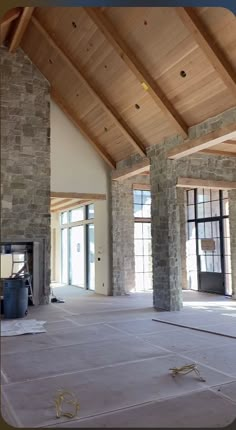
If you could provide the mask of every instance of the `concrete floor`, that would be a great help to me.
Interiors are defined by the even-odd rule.
[[[1,363],[2,379],[2,415],[7,422],[16,427],[156,427],[223,427],[232,423],[236,416],[236,343],[234,339],[153,322],[152,318],[203,328],[236,336],[236,302],[223,297],[185,291],[184,296],[184,308],[182,312],[157,312],[152,309],[152,294],[133,294],[123,297],[104,297],[78,290],[73,287],[58,287],[53,293],[66,299],[64,304],[52,304],[37,308],[31,307],[28,318],[34,318],[47,321],[47,333],[6,338],[2,338],[2,359]],[[64,389],[73,392],[80,403],[80,410],[77,418],[71,419],[65,418],[57,419],[54,402],[58,389]],[[170,375],[169,368],[197,362],[198,367],[206,382],[202,382],[192,373],[174,378]]]

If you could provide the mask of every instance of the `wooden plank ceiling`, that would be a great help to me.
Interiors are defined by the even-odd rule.
[[[165,137],[179,133],[186,137],[190,127],[236,106],[236,19],[233,13],[224,8],[150,8],[146,7],[134,8],[17,8],[9,12],[2,20],[2,42],[13,52],[19,45],[49,81],[51,85],[52,97],[87,137],[89,141],[103,158],[111,167],[115,167],[116,163],[136,153],[145,156],[147,147],[158,143]],[[232,155],[236,154],[236,142],[232,140],[210,148],[207,152]]]

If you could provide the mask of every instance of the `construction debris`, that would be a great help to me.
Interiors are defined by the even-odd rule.
[[[190,365],[185,365],[181,367],[177,368],[177,367],[169,369],[170,370],[172,371],[172,376],[174,377],[179,374],[185,375],[191,372],[194,372],[198,377],[200,381],[205,382],[207,381],[203,378],[201,376],[196,364],[188,364]]]
[[[55,400],[56,412],[56,416],[57,418],[61,418],[63,416],[69,418],[73,418],[77,416],[78,411],[80,408],[80,406],[75,397],[73,393],[66,391],[64,391],[60,390],[58,395],[56,396]],[[62,410],[62,408],[63,402],[67,404],[67,405],[71,405],[72,407],[73,412],[65,411]]]

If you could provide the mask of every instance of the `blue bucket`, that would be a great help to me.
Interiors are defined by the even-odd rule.
[[[27,315],[28,311],[28,285],[26,285],[26,279],[22,278],[9,278],[4,280],[4,318],[7,319],[22,318]]]

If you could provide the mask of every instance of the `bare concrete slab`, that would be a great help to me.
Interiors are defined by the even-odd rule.
[[[57,425],[57,428],[63,427],[72,428],[101,428],[105,427],[112,428],[170,428],[174,426],[176,428],[216,428],[228,426],[235,420],[235,405],[231,402],[218,396],[210,391],[205,391],[197,393],[191,394],[173,399],[173,398],[164,401],[156,402],[127,409],[109,414],[98,416],[85,420],[75,420]]]
[[[121,365],[107,366],[103,368],[80,372],[68,375],[59,375],[55,377],[49,377],[39,380],[8,385],[3,387],[4,392],[7,396],[23,426],[27,427],[42,426],[59,423],[55,417],[55,408],[53,401],[58,389],[64,389],[74,392],[80,403],[80,417],[88,417],[96,414],[105,413],[155,400],[168,398],[203,390],[214,384],[222,384],[232,381],[229,377],[202,366],[198,366],[201,373],[206,379],[206,383],[202,382],[193,374],[173,378],[170,373],[169,368],[184,365],[184,360],[176,355],[149,359]]]
[[[232,400],[232,401],[236,403],[236,381],[230,383],[217,386],[212,388],[213,390],[222,395],[227,397]]]

